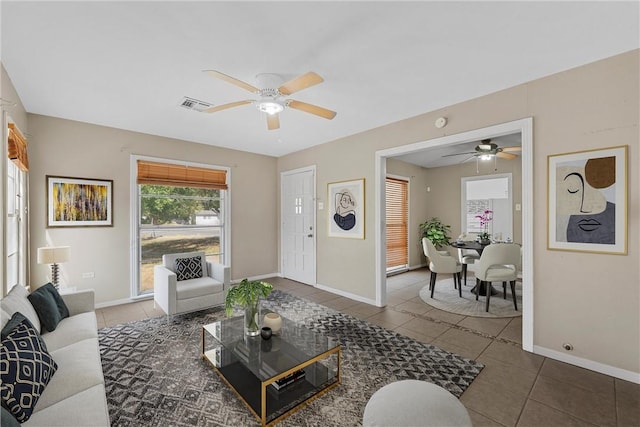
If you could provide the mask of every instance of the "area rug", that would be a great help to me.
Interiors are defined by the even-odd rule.
[[[453,288],[453,280],[449,275],[448,280],[444,278],[437,281],[433,299],[430,296],[430,292],[428,284],[419,291],[420,298],[427,304],[438,309],[449,312],[466,316],[491,318],[517,317],[522,315],[522,286],[521,282],[516,282],[516,298],[518,305],[518,311],[514,310],[513,300],[511,294],[510,287],[507,283],[507,299],[503,299],[502,290],[502,283],[494,283],[493,287],[499,291],[497,295],[492,295],[490,302],[489,312],[485,312],[486,304],[486,296],[480,296],[477,302],[476,295],[471,292],[472,286],[462,286],[462,298],[459,297],[458,290]],[[475,279],[469,278],[469,284],[475,283]]]
[[[202,325],[224,318],[224,310],[220,307],[183,315],[159,317],[100,329],[98,333],[111,426],[250,426],[259,424],[230,388],[221,381],[207,362],[200,358]],[[264,303],[266,307],[314,330],[337,338],[342,346],[342,383],[282,421],[279,426],[360,426],[365,405],[373,393],[386,384],[403,379],[419,379],[440,385],[459,397],[481,371],[483,364],[417,341],[310,301],[275,290]]]

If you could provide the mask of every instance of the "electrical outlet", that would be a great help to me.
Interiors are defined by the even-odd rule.
[[[87,273],[82,273],[81,277],[84,279],[94,278],[95,277],[95,273],[93,272],[85,272]]]

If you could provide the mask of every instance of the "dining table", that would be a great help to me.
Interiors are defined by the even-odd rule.
[[[475,250],[481,257],[483,249],[491,243],[484,244],[477,241],[455,241],[449,244],[455,248],[460,249]],[[485,296],[487,290],[485,282],[478,283],[476,280],[476,284],[471,290],[472,293],[475,294],[479,291],[478,295]],[[498,290],[489,284],[491,291],[491,296],[498,294]]]

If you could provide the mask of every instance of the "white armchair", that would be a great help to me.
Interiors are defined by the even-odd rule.
[[[186,253],[165,254],[162,258],[162,265],[154,266],[154,302],[161,307],[163,311],[169,315],[185,313],[223,304],[225,299],[225,291],[230,287],[230,268],[224,265],[206,261],[205,252],[190,252]]]

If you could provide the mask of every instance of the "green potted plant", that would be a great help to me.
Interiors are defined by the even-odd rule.
[[[450,225],[444,224],[438,217],[433,217],[419,226],[422,232],[422,236],[428,238],[434,245],[438,249],[448,246],[450,243],[450,238],[449,234],[450,230]]]
[[[231,316],[236,305],[244,310],[244,327],[246,335],[253,336],[260,334],[260,326],[259,328],[260,317],[259,306],[260,298],[268,296],[271,292],[273,287],[270,283],[261,281],[250,281],[245,278],[237,285],[229,289],[225,299],[225,308],[227,317]]]

